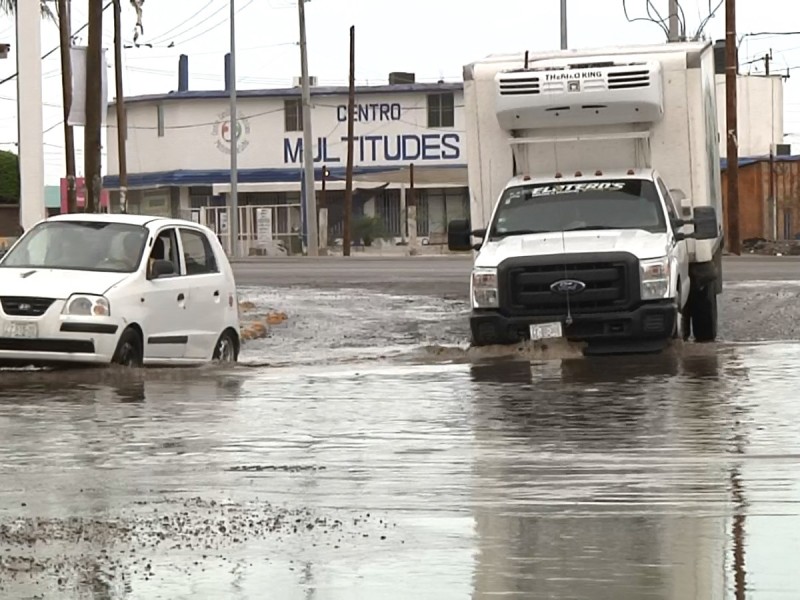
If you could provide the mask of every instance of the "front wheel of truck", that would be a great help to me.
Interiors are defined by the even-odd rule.
[[[717,306],[717,296],[714,282],[713,281],[701,289],[693,289],[689,301],[691,304],[691,322],[694,338],[696,342],[712,342],[716,340],[718,315]]]

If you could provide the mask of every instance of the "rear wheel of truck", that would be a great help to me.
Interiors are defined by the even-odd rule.
[[[693,289],[689,300],[691,304],[691,322],[694,338],[696,342],[712,342],[716,340],[717,334],[717,322],[718,318],[717,305],[717,296],[714,282],[710,282],[707,286],[702,289]]]

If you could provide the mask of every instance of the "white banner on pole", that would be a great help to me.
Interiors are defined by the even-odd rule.
[[[85,126],[86,118],[86,88],[87,66],[87,47],[72,47],[70,51],[72,66],[72,102],[67,123],[72,126]],[[108,67],[106,59],[106,49],[102,49],[101,62],[101,126],[106,126],[108,107]]]

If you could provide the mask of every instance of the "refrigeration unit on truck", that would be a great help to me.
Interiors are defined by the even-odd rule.
[[[713,342],[717,334],[717,295],[722,291],[722,208],[713,51],[710,43],[695,42],[607,49],[495,56],[464,67],[464,85],[471,218],[448,224],[448,246],[453,251],[476,251],[470,287],[472,345],[505,344],[559,337],[586,342],[588,351],[660,351],[675,337]]]

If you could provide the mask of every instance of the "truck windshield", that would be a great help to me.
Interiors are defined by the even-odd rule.
[[[634,179],[625,179],[556,184],[551,183],[527,185],[507,189],[501,198],[490,233],[493,238],[522,234],[585,230],[620,229],[638,229],[654,233],[666,232],[666,223],[663,208],[654,183],[648,180]]]

